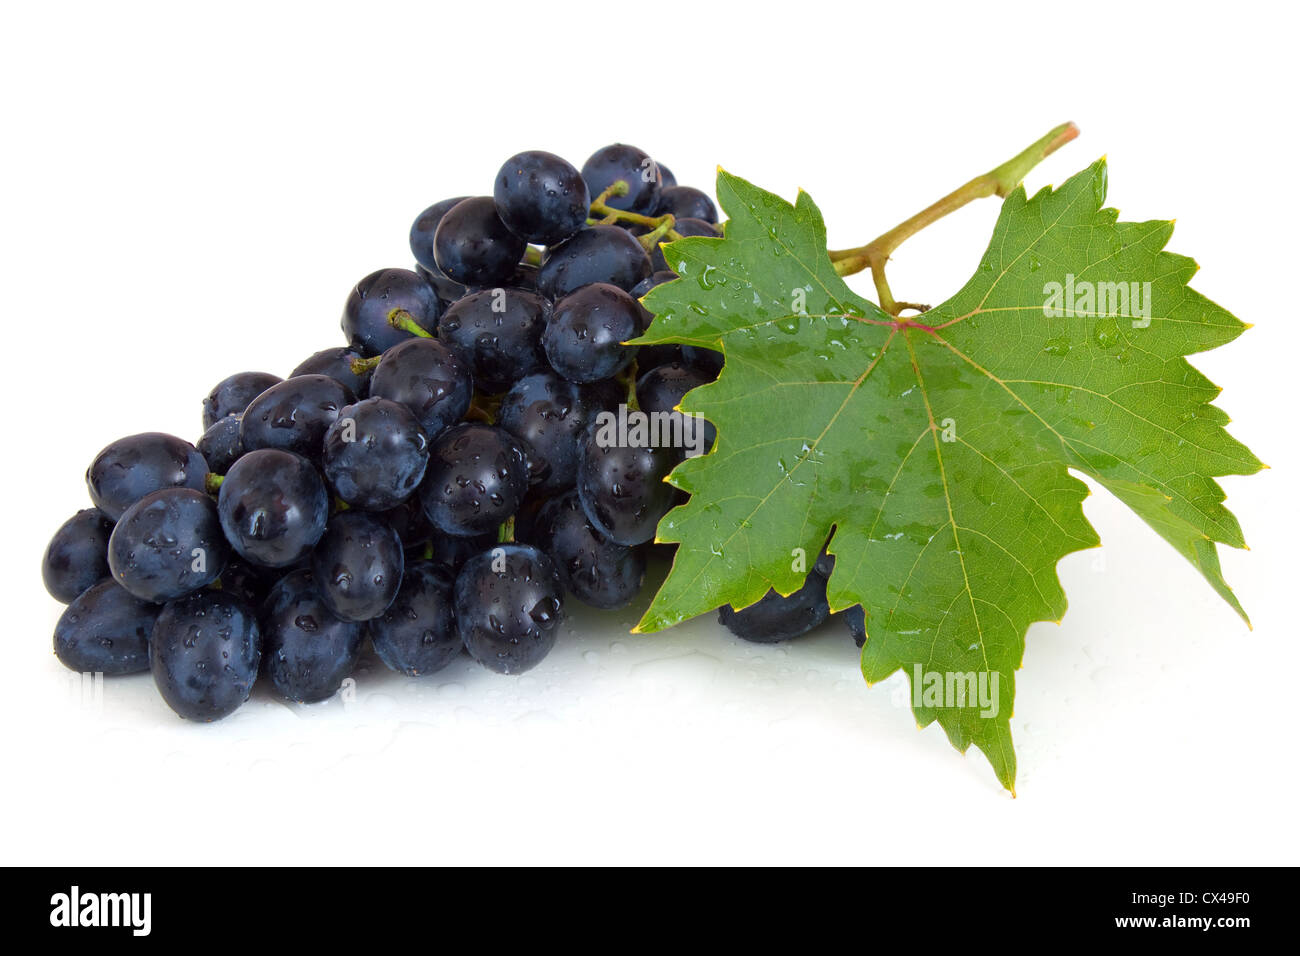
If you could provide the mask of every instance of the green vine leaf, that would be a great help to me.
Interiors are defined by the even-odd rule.
[[[922,727],[937,719],[959,751],[973,743],[988,756],[1002,785],[1013,790],[1016,766],[1009,725],[1026,630],[1033,621],[1060,620],[1067,605],[1055,568],[1064,555],[1100,544],[1080,506],[1089,489],[1071,470],[1110,490],[1198,568],[1224,600],[1246,617],[1220,571],[1217,544],[1244,547],[1243,535],[1214,477],[1256,472],[1262,463],[1224,430],[1228,417],[1211,403],[1220,391],[1184,359],[1237,338],[1245,324],[1186,285],[1197,269],[1192,260],[1165,251],[1172,222],[1124,223],[1105,205],[1106,167],[1100,161],[1053,190],[1011,192],[975,276],[952,299],[914,319],[897,319],[848,289],[829,259],[822,215],[802,191],[794,205],[720,170],[716,190],[727,217],[723,238],[687,238],[664,247],[679,279],[653,289],[643,301],[657,317],[640,343],[688,343],[724,351],[725,368],[716,382],[689,393],[681,407],[712,420],[719,434],[712,453],[685,461],[670,478],[692,497],[662,520],[658,539],[680,544],[673,567],[637,630],[658,630],[726,603],[745,608],[771,589],[793,593],[826,540],[836,560],[828,591],[833,611],[863,604],[869,633],[860,663],[869,684],[902,669],[913,682],[914,713]],[[992,705],[952,697],[953,675],[985,675]],[[930,695],[934,673],[947,680],[950,693]]]

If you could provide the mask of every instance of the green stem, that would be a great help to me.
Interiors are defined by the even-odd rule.
[[[534,246],[529,245],[526,249],[523,261],[527,264],[535,266],[540,266],[542,262],[542,250]]]
[[[663,217],[661,223],[650,232],[638,237],[638,240],[647,252],[652,252],[657,246],[660,240],[671,235],[671,237],[682,238],[672,227],[675,223],[675,218],[670,213]]]
[[[209,473],[205,476],[204,483],[206,493],[211,494],[217,494],[225,477],[215,473]]]
[[[388,319],[390,326],[416,336],[433,339],[434,335],[418,324],[410,313],[403,309],[397,308],[389,312]]]
[[[1039,162],[1076,137],[1079,131],[1072,122],[1057,127],[1014,157],[990,171],[973,179],[885,233],[865,245],[829,253],[838,274],[849,275],[870,268],[872,272],[882,308],[893,315],[904,307],[894,300],[884,275],[885,265],[892,253],[909,237],[974,200],[994,195],[1005,198]]]
[[[506,544],[514,542],[515,530],[515,517],[511,516],[499,527],[498,534],[498,543]]]
[[[374,370],[381,360],[382,355],[377,355],[367,358],[360,358],[352,359],[349,364],[353,374],[360,376]]]

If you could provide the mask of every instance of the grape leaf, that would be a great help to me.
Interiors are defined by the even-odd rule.
[[[947,302],[916,318],[896,319],[848,289],[827,255],[824,219],[802,191],[794,205],[720,169],[716,189],[727,216],[723,238],[687,238],[664,246],[678,279],[652,289],[643,302],[657,317],[639,343],[682,343],[722,350],[726,365],[717,381],[688,393],[681,407],[713,421],[719,434],[712,453],[683,462],[669,479],[692,496],[662,520],[658,539],[680,544],[671,571],[637,629],[658,630],[726,603],[742,609],[772,589],[793,593],[826,540],[836,560],[828,591],[833,611],[863,604],[869,633],[860,663],[869,684],[903,669],[913,683],[914,712],[921,727],[937,719],[959,751],[973,743],[987,755],[1002,785],[1014,789],[1015,761],[1009,725],[1026,630],[1033,621],[1060,620],[1067,605],[1055,568],[1062,556],[1100,543],[1080,507],[1089,490],[1071,471],[1088,476],[1118,497],[1199,569],[1224,600],[1246,617],[1220,572],[1217,543],[1244,548],[1242,533],[1214,477],[1257,472],[1261,463],[1223,429],[1228,417],[1211,403],[1219,392],[1184,356],[1228,343],[1246,326],[1186,285],[1196,270],[1194,261],[1165,251],[1172,222],[1126,223],[1105,206],[1106,168],[1102,161],[1029,199],[1021,186],[1006,198],[989,246],[973,278]],[[933,675],[985,674],[996,708],[925,691]]]

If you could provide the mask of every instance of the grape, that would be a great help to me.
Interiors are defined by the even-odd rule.
[[[88,588],[110,574],[107,559],[108,543],[114,524],[98,508],[87,508],[79,511],[60,526],[47,546],[42,563],[42,576],[44,585],[49,594],[61,603],[69,604]]]
[[[432,543],[433,563],[451,576],[453,580],[467,561],[497,543],[498,536],[495,532],[466,537],[439,535]]]
[[[449,346],[433,339],[415,338],[394,347],[383,355],[374,371],[370,385],[370,396],[384,398],[407,406],[413,413],[429,438],[433,439],[444,429],[460,420],[469,409],[473,393],[472,377],[468,366]]]
[[[460,196],[442,200],[430,206],[420,213],[410,228],[409,237],[410,248],[418,264],[431,273],[446,279],[445,274],[438,268],[434,255],[433,240],[438,225],[447,212],[461,201],[470,197]]]
[[[860,648],[864,646],[867,636],[866,631],[864,607],[859,604],[844,610],[841,614],[856,644]]]
[[[532,373],[518,380],[505,395],[497,415],[499,425],[526,444],[530,459],[537,459],[544,467],[545,477],[537,486],[539,491],[552,492],[571,487],[576,479],[580,438],[597,413],[608,405],[597,388],[568,381],[550,370]]]
[[[310,571],[301,569],[284,576],[272,589],[262,609],[265,673],[276,693],[287,700],[307,703],[325,700],[334,695],[354,669],[365,634],[365,624],[340,620],[324,603]]]
[[[185,487],[204,490],[209,468],[202,455],[189,443],[168,434],[152,432],[134,435],[115,441],[99,452],[88,469],[86,479],[92,502],[113,521],[118,520],[127,508],[149,493],[167,487]]]
[[[658,169],[661,190],[674,187],[678,184],[675,176],[670,169],[661,162],[656,161],[656,165]]]
[[[628,445],[604,445],[598,440],[599,428],[587,435],[579,465],[577,489],[584,511],[596,530],[615,543],[630,546],[650,541],[654,536],[657,523],[674,504],[675,490],[663,480],[681,459],[681,451],[668,447],[635,447]]]
[[[116,523],[109,540],[108,563],[114,579],[131,594],[143,600],[159,603],[175,599],[216,581],[229,557],[229,548],[222,532],[216,504],[205,493],[186,488],[166,488],[149,494],[131,506]]]
[[[210,470],[217,474],[224,474],[243,453],[243,447],[240,439],[241,415],[229,415],[220,419],[207,429],[196,444],[197,451],[204,457]]]
[[[548,152],[534,150],[516,154],[503,164],[495,179],[494,198],[497,213],[508,228],[526,241],[548,245],[557,244],[585,226],[590,210],[590,198],[586,184],[578,170],[560,157]]]
[[[638,550],[611,542],[593,528],[583,510],[576,491],[571,491],[562,497],[550,500],[542,508],[535,522],[531,540],[551,558],[566,589],[581,601],[596,608],[613,609],[627,605],[639,591],[645,575],[645,558]]]
[[[155,683],[163,699],[178,715],[189,720],[211,722],[229,715],[247,700],[258,674],[262,650],[262,637],[256,616],[244,601],[222,591],[203,591],[169,602],[157,617],[150,641],[150,663]]]
[[[263,567],[284,568],[293,565],[308,555],[324,532],[329,502],[324,483],[309,462],[297,455],[276,449],[263,449],[248,453],[234,465],[221,483],[218,498],[218,511],[222,529],[234,550],[250,563]]]
[[[527,262],[520,262],[516,267],[509,280],[503,284],[504,286],[530,292],[538,292],[539,267]],[[482,291],[481,287],[472,291]]]
[[[426,675],[443,669],[463,651],[463,644],[454,621],[452,591],[454,579],[446,570],[434,563],[426,561],[407,566],[397,598],[383,614],[369,623],[369,632],[375,652],[390,669],[411,676]]]
[[[638,345],[636,356],[638,365],[643,368],[651,368],[661,365],[683,360],[681,347],[674,344]],[[638,301],[653,288],[678,277],[675,272],[660,270],[638,283],[629,293],[639,302],[641,320],[638,331],[643,334],[650,326],[655,316]]]
[[[652,273],[650,257],[635,237],[626,230],[613,225],[596,225],[582,229],[567,241],[549,250],[539,272],[538,287],[542,294],[554,301],[592,283],[609,283],[627,291]]]
[[[835,564],[835,557],[824,548],[816,560],[814,570],[823,577],[829,579],[833,571]]]
[[[722,370],[724,363],[724,357],[722,352],[703,347],[683,345],[681,349],[684,361],[715,379]]]
[[[488,669],[504,674],[519,674],[536,666],[553,647],[563,615],[562,587],[552,561],[535,547],[517,544],[504,544],[469,559],[457,577],[454,589],[454,612],[460,637],[471,656]]]
[[[605,283],[598,283],[580,289],[560,300],[542,338],[546,356],[554,370],[572,382],[589,383],[615,376],[630,364],[635,354],[635,348],[621,344],[639,334],[640,306],[626,291]]]
[[[756,603],[739,611],[725,605],[719,608],[719,621],[735,635],[745,640],[758,643],[773,643],[794,638],[806,633],[825,621],[829,614],[826,592],[826,579],[819,574],[811,573],[807,577],[803,586],[789,596],[783,597],[771,589]]]
[[[334,493],[351,507],[377,511],[393,508],[412,495],[423,477],[428,458],[428,440],[416,417],[406,406],[384,398],[374,397],[343,408],[339,417],[325,433],[323,448],[323,471]]]
[[[85,590],[66,608],[56,624],[53,643],[58,660],[73,671],[114,676],[143,672],[149,669],[149,637],[161,607],[132,596],[110,578],[105,578]]]
[[[693,187],[673,185],[662,189],[656,215],[672,214],[678,221],[688,218],[702,220],[708,223],[716,224],[718,220],[717,211],[712,199],[704,192]]]
[[[671,363],[653,368],[640,377],[636,385],[637,402],[640,410],[649,414],[666,413],[683,418],[682,432],[688,446],[696,439],[694,430],[701,420],[693,417],[686,417],[676,409],[688,391],[710,383],[713,379],[700,369],[681,363]],[[716,438],[716,429],[710,422],[702,421],[703,452],[711,448]]]
[[[421,548],[436,534],[424,515],[418,495],[411,495],[394,507],[381,512],[378,516],[396,531],[404,547],[408,549]]]
[[[241,420],[240,440],[245,450],[276,449],[294,452],[315,462],[321,457],[323,437],[328,429],[337,419],[342,408],[355,402],[355,397],[349,389],[334,379],[323,375],[306,375],[289,379],[263,392],[248,407]]]
[[[404,565],[404,555],[401,541],[396,532],[379,518],[360,511],[343,511],[331,518],[312,555],[311,570],[321,600],[334,615],[345,621],[366,621],[381,615],[392,602],[400,587]]]
[[[541,337],[551,315],[551,304],[536,293],[502,287],[470,294],[453,304],[441,318],[438,325],[438,339],[458,353],[470,367],[473,381],[479,388],[493,392],[503,391],[521,376],[546,366],[546,358],[541,347]]]
[[[660,171],[649,155],[635,147],[622,144],[615,144],[601,148],[591,155],[582,167],[582,176],[593,199],[601,194],[615,182],[621,180],[627,183],[628,191],[624,196],[610,196],[605,202],[610,208],[649,215],[653,213],[658,204],[660,193]]]
[[[435,527],[449,535],[472,536],[493,531],[516,511],[527,489],[528,475],[525,451],[516,439],[503,429],[482,424],[461,424],[446,430],[432,442],[429,463],[420,493],[426,516]]]
[[[701,219],[684,218],[676,221],[673,228],[682,238],[699,236],[717,238],[721,236],[720,230],[715,226]],[[650,256],[653,268],[656,272],[661,271],[674,271],[667,262],[661,244],[657,244]]]
[[[297,366],[290,374],[290,378],[315,374],[325,375],[334,379],[349,389],[359,400],[368,396],[371,370],[358,373],[353,370],[352,361],[364,357],[360,351],[350,347],[338,347],[319,351],[310,356]]]
[[[435,264],[450,278],[466,285],[492,286],[506,283],[525,253],[526,243],[508,229],[499,217],[492,197],[482,196],[464,199],[445,214],[437,227],[434,237]]]
[[[434,288],[443,307],[464,296],[469,289],[466,285],[450,279],[439,269],[429,269],[417,262],[415,270],[420,276]]]
[[[256,372],[243,372],[228,377],[218,384],[203,401],[203,426],[205,430],[210,428],[218,421],[226,416],[241,414],[247,408],[248,404],[265,390],[282,381],[280,377],[268,373]]]
[[[346,301],[341,321],[342,330],[350,346],[365,355],[376,355],[411,337],[411,332],[394,327],[391,321],[395,315],[404,314],[426,331],[432,331],[441,312],[441,303],[435,290],[422,276],[410,270],[391,268],[373,272],[357,283]]]
[[[253,565],[235,554],[229,560],[219,579],[219,586],[222,591],[236,596],[255,609],[260,605],[277,579],[282,576],[282,572]]]

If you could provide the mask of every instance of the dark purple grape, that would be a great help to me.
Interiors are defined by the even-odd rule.
[[[681,450],[669,447],[636,447],[624,444],[607,444],[602,441],[602,429],[598,426],[592,429],[585,442],[579,465],[577,488],[585,513],[596,530],[615,543],[631,546],[652,540],[659,521],[674,504],[677,491],[663,480],[681,460]]]
[[[540,341],[551,315],[551,303],[536,293],[501,287],[470,294],[453,304],[441,318],[438,325],[438,339],[455,351],[470,367],[474,384],[485,391],[494,392],[502,391],[519,378],[547,365]]]
[[[497,415],[498,424],[526,444],[530,460],[535,459],[544,466],[545,476],[537,487],[542,492],[555,492],[572,486],[576,479],[580,440],[597,413],[608,406],[607,397],[600,394],[600,389],[571,382],[548,369],[520,378],[505,395]]]
[[[125,437],[112,443],[99,452],[88,469],[86,479],[92,502],[113,521],[117,520],[127,508],[149,493],[167,487],[183,487],[204,490],[209,467],[202,455],[189,443],[168,434],[152,432]]]
[[[841,614],[856,644],[860,648],[864,646],[867,637],[866,630],[864,607],[859,604],[844,610]]]
[[[502,544],[470,559],[459,572],[454,589],[455,616],[460,637],[472,657],[488,669],[504,674],[519,674],[535,666],[552,650],[563,615],[563,590],[552,561],[538,549],[528,545]]]
[[[434,236],[438,225],[447,212],[461,201],[470,197],[461,196],[439,201],[422,211],[412,224],[409,234],[409,243],[411,251],[420,266],[445,279],[446,277],[437,266],[433,247]]]
[[[678,221],[688,218],[696,219],[715,224],[718,220],[717,209],[712,199],[704,192],[693,187],[674,185],[661,190],[659,202],[656,215],[672,214]]]
[[[594,529],[583,510],[576,491],[571,491],[562,497],[551,500],[544,505],[533,523],[530,540],[551,558],[566,589],[579,600],[591,606],[603,609],[613,609],[625,606],[637,595],[645,576],[645,559],[639,550],[611,542]]]
[[[797,637],[820,625],[830,615],[826,594],[826,579],[819,574],[810,573],[800,589],[785,597],[770,589],[757,603],[738,611],[726,605],[719,608],[719,622],[737,636],[748,641],[760,643],[773,643]]]
[[[612,208],[648,215],[653,213],[658,204],[661,190],[661,173],[654,161],[643,150],[624,144],[613,144],[596,150],[582,166],[582,176],[593,200],[614,183],[620,180],[627,183],[628,191],[623,196],[610,196],[605,203]]]
[[[63,611],[54,631],[54,652],[61,663],[72,670],[83,673],[100,673],[108,677],[149,671],[149,637],[161,606],[134,597],[108,577],[88,588]]]
[[[677,179],[670,169],[661,162],[656,160],[656,165],[658,169],[661,190],[671,188],[677,186]]]
[[[469,286],[489,286],[503,284],[509,279],[525,253],[526,243],[507,228],[498,215],[493,198],[488,196],[466,198],[458,203],[443,216],[434,234],[434,251],[436,264],[449,278]]]
[[[178,715],[189,720],[211,722],[229,715],[247,700],[258,674],[262,652],[262,635],[255,613],[244,601],[223,591],[207,590],[174,600],[165,606],[155,622],[150,641],[150,663],[155,683],[163,699]]]
[[[436,291],[422,276],[410,270],[391,268],[371,273],[355,285],[346,302],[341,321],[342,330],[350,346],[367,356],[379,354],[411,337],[413,333],[393,326],[394,318],[407,317],[429,333],[434,329],[442,307]]]
[[[381,615],[392,602],[400,586],[404,565],[404,554],[401,541],[396,532],[379,518],[361,511],[343,511],[330,518],[325,533],[312,553],[311,570],[321,599],[334,615],[345,621],[366,621]]]
[[[494,199],[497,213],[508,228],[528,242],[553,245],[563,241],[585,225],[590,211],[590,198],[586,184],[578,170],[560,157],[545,151],[533,150],[516,154],[502,165],[495,180]]]
[[[636,358],[640,368],[651,368],[676,361],[683,361],[681,347],[674,344],[661,344],[657,345],[644,345],[637,348]],[[654,273],[636,285],[630,293],[638,302],[641,320],[638,332],[644,334],[652,323],[654,316],[640,301],[650,290],[677,277],[676,273],[664,270]]]
[[[299,702],[315,702],[328,699],[336,693],[355,667],[365,635],[365,624],[343,621],[333,614],[325,604],[309,570],[297,570],[285,576],[272,589],[262,609],[265,673],[276,693],[286,699]]]
[[[407,566],[397,597],[384,614],[369,623],[369,632],[375,652],[390,669],[409,676],[427,675],[443,669],[460,655],[464,648],[454,620],[452,591],[454,579],[445,569],[430,561],[426,561]]]
[[[73,601],[88,588],[110,574],[107,558],[108,543],[114,524],[98,508],[87,508],[79,511],[60,526],[47,546],[42,563],[42,575],[44,586],[51,596],[62,603],[67,604]]]
[[[262,393],[248,407],[241,419],[240,440],[246,452],[262,449],[277,449],[293,452],[315,462],[320,461],[325,433],[337,419],[342,409],[357,400],[350,390],[335,379],[322,375],[307,375],[291,378]]]
[[[196,444],[196,448],[204,458],[213,473],[224,474],[244,452],[240,437],[241,415],[229,415],[220,419],[207,429]]]
[[[652,368],[639,378],[636,385],[637,402],[640,410],[648,414],[663,413],[673,416],[673,434],[683,434],[685,446],[694,453],[701,454],[711,448],[716,438],[716,428],[705,420],[684,414],[676,409],[688,391],[710,383],[713,379],[700,369],[681,363],[672,363]]]
[[[330,502],[324,483],[308,461],[292,453],[274,449],[263,449],[248,453],[233,466],[222,482],[218,497],[218,509],[222,530],[234,550],[252,564],[263,567],[284,568],[294,565],[308,555],[324,532]]]
[[[497,543],[497,534],[494,532],[470,537],[463,537],[441,534],[431,540],[432,562],[454,578],[466,561]]]
[[[253,399],[272,386],[283,380],[278,376],[261,372],[242,372],[228,377],[218,384],[203,401],[203,426],[206,430],[225,416],[241,414]]]
[[[724,357],[722,352],[704,347],[683,345],[681,348],[683,359],[686,363],[700,370],[715,380],[720,373],[724,364]]]
[[[364,357],[359,350],[349,347],[337,347],[319,351],[310,356],[297,366],[290,374],[290,378],[315,374],[325,375],[334,379],[346,387],[359,399],[367,397],[369,393],[370,369],[357,374],[353,367],[353,361]]]
[[[322,457],[324,474],[337,497],[352,507],[372,511],[383,511],[397,506],[413,494],[423,477],[428,458],[428,439],[414,414],[405,405],[383,398],[373,397],[344,408],[325,434]]]
[[[615,376],[629,365],[635,356],[635,348],[622,344],[639,333],[640,306],[626,291],[609,284],[599,283],[575,291],[556,303],[555,310],[542,338],[546,356],[554,370],[572,382],[591,383]]]
[[[420,493],[426,516],[435,527],[449,535],[474,536],[492,531],[515,513],[528,487],[528,469],[525,450],[515,438],[503,429],[481,424],[462,424],[443,431],[431,444],[429,463]]]
[[[206,493],[187,488],[166,488],[149,494],[131,506],[116,523],[109,541],[108,561],[114,580],[130,593],[143,600],[160,603],[177,598],[213,583],[220,575],[229,557],[229,547],[223,534],[216,504]]]
[[[538,287],[542,294],[554,301],[592,283],[609,283],[628,291],[652,273],[650,258],[638,240],[626,230],[613,225],[596,225],[582,229],[567,241],[549,250],[539,272]]]
[[[384,398],[404,405],[412,411],[430,439],[462,418],[469,408],[473,393],[473,382],[468,364],[448,346],[434,339],[415,338],[392,348],[385,353],[374,371],[370,386],[370,396]]]

